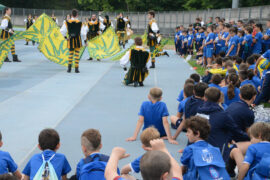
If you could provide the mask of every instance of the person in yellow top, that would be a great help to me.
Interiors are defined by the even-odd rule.
[[[24,20],[24,21],[26,25],[26,30],[30,28],[34,23],[34,20],[31,14],[29,14],[27,18],[27,19]],[[26,39],[26,44],[24,45],[28,45],[29,39]],[[35,45],[35,43],[36,42],[32,41],[32,44]]]
[[[125,76],[123,83],[127,85],[134,83],[134,87],[135,87],[139,86],[137,85],[144,86],[143,82],[148,75],[148,70],[151,64],[150,57],[150,53],[145,50],[142,46],[142,39],[139,37],[134,38],[136,47],[127,52],[121,59],[120,61],[120,65],[124,68],[125,71],[127,71],[127,66],[130,62],[130,67],[128,71]]]
[[[2,19],[0,27],[2,30],[0,38],[3,40],[5,40],[9,38],[14,34],[13,25],[12,25],[10,16],[11,14],[11,8],[7,7],[4,10],[4,15]],[[21,62],[18,58],[18,57],[15,52],[15,46],[14,41],[11,47],[11,53],[13,57],[13,62]],[[11,62],[8,58],[7,56],[6,59],[5,58],[4,62]]]
[[[78,11],[75,9],[72,10],[72,15],[71,19],[66,21],[61,28],[60,31],[63,36],[66,37],[66,34],[68,34],[67,41],[68,39],[69,58],[68,56],[68,68],[67,72],[70,73],[72,69],[73,56],[76,56],[74,57],[75,61],[75,73],[79,73],[79,57],[80,49],[82,46],[81,34],[82,22],[78,20]]]
[[[157,34],[159,30],[157,23],[155,19],[155,12],[151,10],[151,11],[148,12],[148,16],[149,22],[147,28],[147,44],[149,47],[151,54],[151,58],[152,64],[150,68],[155,68],[155,56],[154,54],[155,48],[157,44]]]

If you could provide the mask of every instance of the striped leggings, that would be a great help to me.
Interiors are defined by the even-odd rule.
[[[72,64],[73,60],[73,56],[75,60],[75,67],[79,67],[79,58],[80,48],[76,48],[73,50],[69,50],[68,64],[70,64],[68,65]]]
[[[15,55],[15,44],[13,43],[11,47],[11,54],[14,55]]]

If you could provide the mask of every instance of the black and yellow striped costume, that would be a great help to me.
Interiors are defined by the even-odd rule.
[[[130,50],[130,55],[129,59],[130,63],[130,67],[128,72],[125,77],[124,81],[126,85],[133,83],[142,83],[148,75],[148,71],[146,65],[150,58],[150,53],[145,50],[141,48],[135,48]]]
[[[105,27],[103,31],[105,32],[107,28],[108,29],[111,25],[111,21],[106,19],[104,19],[103,24]]]
[[[5,40],[11,37],[13,34],[8,31],[13,29],[13,27],[11,22],[11,18],[9,16],[5,16],[1,19],[4,20],[6,20],[4,19],[8,20],[8,25],[6,29],[2,29],[1,36],[0,36],[2,40]],[[13,56],[16,55],[15,52],[15,44],[13,43],[11,47],[11,52]]]
[[[94,38],[99,35],[98,33],[100,30],[100,24],[98,23],[101,23],[97,20],[95,21],[89,21],[88,23],[88,27],[87,40],[90,40]]]
[[[69,52],[68,63],[70,67],[72,65],[73,57],[74,55],[75,63],[75,68],[78,68],[79,66],[79,57],[80,49],[82,46],[81,36],[80,35],[82,26],[82,22],[78,21],[80,20],[74,19],[65,22],[66,24],[68,36],[68,46]]]
[[[123,17],[118,17],[117,20],[117,25],[116,27],[117,35],[119,39],[119,44],[123,44],[121,45],[125,46],[125,41],[126,27],[126,23]]]
[[[32,18],[27,18],[26,25],[26,30],[30,28],[33,24],[34,22]],[[29,40],[30,39],[26,39],[27,45]],[[34,45],[34,40],[33,43]]]
[[[56,17],[51,17],[54,22],[56,22]]]
[[[156,22],[153,18],[148,24],[147,31],[147,44],[149,47],[151,53],[151,57],[153,64],[155,61],[155,57],[154,53],[153,53],[157,44],[157,41],[156,34],[152,29],[152,27],[151,29],[153,23]],[[155,36],[151,36],[148,34],[152,33]]]

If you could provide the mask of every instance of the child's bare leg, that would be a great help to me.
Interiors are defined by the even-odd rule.
[[[236,143],[237,146],[241,151],[244,157],[244,155],[245,155],[247,150],[249,146],[250,145],[251,145],[250,141],[245,141],[247,142],[240,142]]]
[[[239,170],[243,162],[244,158],[244,157],[240,149],[238,148],[234,148],[230,153],[231,160],[232,159],[235,161],[238,168]]]
[[[176,123],[179,118],[176,116],[172,115],[171,117],[170,115],[170,120],[172,124],[176,125]]]

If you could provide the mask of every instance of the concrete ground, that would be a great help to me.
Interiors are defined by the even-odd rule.
[[[117,61],[104,60],[100,62],[94,61],[87,61],[88,55],[86,51],[80,62],[80,69],[81,73],[77,74],[73,73],[66,73],[66,68],[52,62],[48,60],[37,50],[37,46],[25,46],[23,41],[16,41],[16,51],[23,63],[4,63],[0,71],[0,129],[2,133],[4,145],[1,149],[10,152],[12,156],[22,170],[32,154],[40,152],[37,148],[38,140],[38,135],[41,130],[48,127],[54,128],[59,132],[61,140],[61,149],[58,151],[65,154],[72,167],[72,171],[69,175],[75,172],[76,164],[83,156],[81,151],[80,140],[81,133],[88,128],[95,128],[100,130],[103,144],[102,153],[109,154],[114,146],[119,146],[123,147],[132,155],[128,158],[120,161],[120,167],[136,158],[144,153],[139,140],[132,142],[125,142],[126,138],[132,136],[135,128],[138,117],[138,113],[141,103],[146,100],[150,88],[156,86],[160,87],[164,90],[163,101],[167,104],[170,115],[177,112],[177,103],[176,99],[185,81],[193,71],[185,61],[177,56],[173,51],[169,51],[170,57],[161,57],[157,58],[156,69],[151,69],[149,77],[146,79],[144,87],[125,87],[121,82],[124,76],[124,72]],[[182,133],[178,138],[179,145],[172,145],[166,142],[167,146],[174,157],[179,161],[180,155],[177,151],[186,146],[186,137]]]

